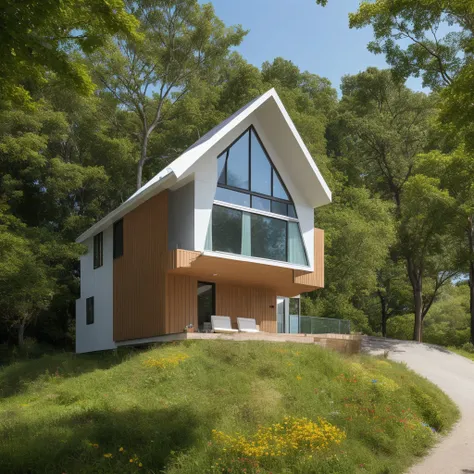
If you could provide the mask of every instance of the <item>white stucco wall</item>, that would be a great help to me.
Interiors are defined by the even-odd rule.
[[[88,239],[84,243],[89,251],[80,258],[81,276],[81,298],[76,301],[76,353],[111,349],[116,347],[113,338],[113,225],[103,231],[103,265],[97,269],[93,269],[93,237]],[[94,324],[86,325],[86,298],[94,296]]]
[[[194,250],[194,223],[195,219],[194,212],[194,182],[192,181],[175,190],[170,190],[168,198],[168,248],[171,250],[177,249]]]

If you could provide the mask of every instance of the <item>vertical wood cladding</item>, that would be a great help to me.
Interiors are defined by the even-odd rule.
[[[234,285],[217,283],[216,288],[216,314],[231,317],[232,323],[236,326],[237,322],[236,318],[241,317],[254,318],[260,326],[261,331],[276,333],[276,292],[270,289],[255,287],[238,286]]]
[[[166,334],[181,333],[187,324],[198,325],[197,304],[197,284],[199,280],[212,281],[207,274],[216,272],[216,261],[209,257],[211,268],[195,266],[200,257],[198,252],[168,251],[168,192],[164,191],[142,204],[123,217],[123,255],[113,261],[113,289],[114,341],[121,341],[151,337]],[[216,314],[230,316],[235,326],[237,317],[255,318],[263,332],[276,332],[276,290],[249,284],[248,279],[261,267],[247,268],[253,264],[248,263],[243,266],[245,272],[230,271],[228,267],[220,268],[219,272],[246,281],[247,285],[216,281]],[[281,278],[283,284],[299,284],[304,292],[304,287],[324,287],[324,231],[315,228],[315,272],[291,271],[275,268],[272,281]],[[169,273],[175,269],[187,268],[191,274]],[[265,283],[265,274],[254,279]],[[224,262],[231,268],[239,262]],[[222,264],[222,258],[217,263]]]
[[[167,252],[168,192],[166,191],[155,196],[124,216],[123,220],[124,246],[123,256],[115,259],[113,265],[113,298],[114,320],[114,341],[120,341],[148,337],[164,334],[166,329],[165,316],[166,277],[168,256]]]
[[[197,287],[198,281],[196,278],[184,275],[179,275],[169,274],[167,277],[167,300],[166,323],[166,333],[170,334],[183,332],[185,326],[191,323],[196,328],[198,324],[197,305]]]
[[[294,283],[296,283],[320,288],[324,288],[324,231],[320,229],[314,228],[314,256],[315,262],[314,267],[314,271],[309,273],[297,270],[294,271]]]

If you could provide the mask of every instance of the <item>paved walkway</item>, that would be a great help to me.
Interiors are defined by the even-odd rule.
[[[461,413],[461,419],[455,426],[450,434],[446,437],[419,463],[410,470],[408,474],[465,474],[474,473],[474,362],[436,346],[406,341],[387,340],[378,338],[365,337],[362,344],[363,350],[373,354],[382,354],[387,350],[389,359],[406,363],[408,367],[425,377],[440,387],[459,406]]]

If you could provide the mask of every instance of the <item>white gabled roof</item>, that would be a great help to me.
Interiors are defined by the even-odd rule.
[[[295,180],[305,196],[314,208],[331,202],[331,192],[282,103],[276,91],[273,88],[250,102],[204,135],[168,166],[138,190],[117,208],[91,227],[77,238],[75,242],[81,242],[103,230],[148,199],[162,191],[171,187],[184,177],[189,169],[208,151],[232,130],[248,117],[262,107],[272,101],[276,110],[271,109],[271,120],[279,119],[279,125],[286,125],[286,129],[291,134],[275,134],[275,139],[285,140],[284,145],[288,145],[292,158],[295,159],[294,153],[302,158],[298,163]]]

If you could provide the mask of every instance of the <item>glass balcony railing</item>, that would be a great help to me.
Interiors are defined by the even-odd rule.
[[[336,334],[350,334],[350,321],[332,318],[325,318],[310,316],[300,316],[299,321],[299,330],[293,332],[298,332],[304,334],[325,334],[329,333]],[[293,325],[297,324],[297,321],[293,323]],[[293,329],[290,322],[290,328]]]

